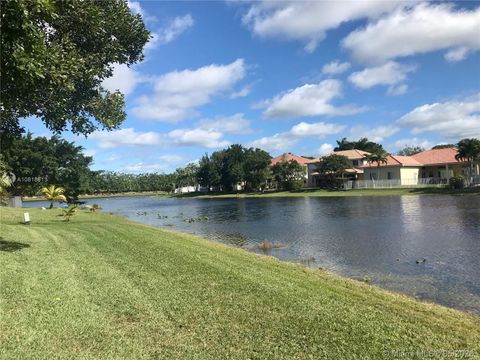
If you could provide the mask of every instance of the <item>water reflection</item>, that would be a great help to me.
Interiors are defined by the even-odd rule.
[[[324,268],[342,275],[358,279],[368,276],[371,283],[420,298],[471,311],[480,314],[480,196],[428,196],[327,198],[241,199],[179,199],[140,197],[89,200],[100,205],[104,210],[141,222],[161,227],[170,226],[176,230],[199,234],[220,242],[290,261],[301,262],[308,266]],[[284,244],[287,247],[259,249],[259,244],[265,243]],[[46,206],[39,201],[31,206]],[[427,261],[417,263],[420,258]]]

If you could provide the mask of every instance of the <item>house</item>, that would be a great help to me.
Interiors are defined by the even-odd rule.
[[[365,180],[399,180],[398,186],[410,185],[417,185],[420,171],[422,164],[411,156],[400,156],[388,155],[385,163],[368,163],[363,166]]]
[[[424,151],[412,156],[417,161],[422,164],[421,170],[419,174],[420,178],[436,178],[448,180],[451,177],[460,175],[464,176],[467,174],[464,167],[468,166],[465,162],[459,161],[455,157],[458,153],[455,148],[446,148],[442,149],[437,149]],[[476,174],[479,173],[477,164]]]
[[[310,160],[311,159],[295,155],[291,153],[285,153],[281,155],[276,157],[271,160],[271,165],[274,165],[278,163],[283,163],[288,162],[293,160],[297,162],[301,165],[306,166],[306,165]]]
[[[434,149],[421,152],[411,156],[404,156],[388,155],[386,163],[381,163],[379,167],[377,163],[368,164],[363,166],[365,180],[396,180],[400,186],[408,185],[429,184],[446,184],[451,177],[459,175],[465,176],[467,173],[468,163],[456,159],[457,151],[455,148],[445,148],[443,149]],[[477,175],[479,170],[477,164]]]
[[[275,165],[279,163],[283,163],[291,161],[295,161],[297,162],[305,168],[305,173],[304,186],[306,186],[308,181],[307,170],[307,165],[311,160],[311,159],[295,155],[291,153],[285,153],[281,155],[276,157],[271,160],[271,166]]]
[[[364,178],[364,173],[363,166],[368,164],[366,157],[371,153],[360,150],[354,149],[352,150],[346,150],[333,152],[332,154],[341,155],[347,157],[349,162],[350,166],[345,172],[346,178],[352,180],[360,180]],[[321,175],[317,171],[317,164],[322,158],[318,158],[307,161],[307,179],[308,177],[307,186],[310,187],[315,187],[320,185],[320,179]]]

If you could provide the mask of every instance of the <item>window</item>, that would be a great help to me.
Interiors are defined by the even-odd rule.
[[[392,172],[388,171],[390,172],[387,172],[387,179],[390,180],[394,177],[393,176]]]
[[[353,160],[352,162],[353,166],[358,166],[359,164],[358,160]]]

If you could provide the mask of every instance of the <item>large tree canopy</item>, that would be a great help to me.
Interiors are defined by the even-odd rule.
[[[340,139],[342,140],[337,140],[337,147],[334,148],[334,151],[352,150],[355,149],[370,152],[372,153],[376,151],[383,150],[383,146],[382,145],[369,140],[366,138],[362,138],[357,141],[350,141],[345,138]]]
[[[66,1],[42,0],[3,0],[1,8],[1,90],[0,95],[1,129],[4,136],[21,133],[22,129],[18,119],[33,116],[40,118],[50,130],[58,133],[66,129],[69,124],[74,133],[89,134],[97,128],[111,129],[117,127],[125,118],[123,95],[119,92],[111,93],[101,87],[102,80],[112,75],[112,65],[116,63],[131,65],[141,60],[143,48],[150,36],[140,15],[132,15],[125,0],[70,0]]]

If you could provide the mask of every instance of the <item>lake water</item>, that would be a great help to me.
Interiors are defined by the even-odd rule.
[[[260,253],[271,255],[287,261],[300,262],[312,267],[321,267],[341,275],[360,280],[367,275],[370,282],[379,286],[426,300],[465,310],[480,315],[480,195],[452,196],[418,196],[311,198],[209,199],[142,197],[91,199],[87,203],[98,203],[103,210],[132,220],[165,228],[202,235],[210,239]],[[265,251],[259,250],[258,245],[263,242],[270,242],[280,247]],[[47,206],[46,202],[31,202],[23,206]]]

